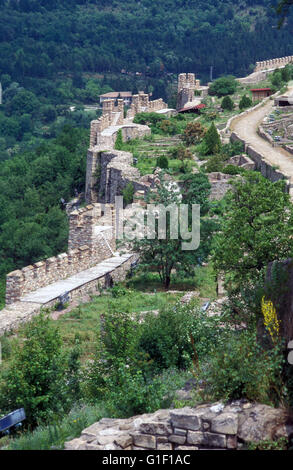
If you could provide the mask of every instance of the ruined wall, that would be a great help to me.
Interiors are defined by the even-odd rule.
[[[135,192],[140,190],[147,191],[150,186],[140,181],[140,174],[138,169],[132,166],[133,160],[133,155],[128,152],[118,151],[110,151],[100,152],[95,164],[99,167],[99,180],[94,181],[94,186],[90,196],[98,198],[100,202],[114,204],[115,202],[115,196],[121,195],[122,191],[127,185],[129,183],[133,184]],[[96,190],[97,186],[99,189],[98,193]]]
[[[112,256],[112,250],[115,251],[116,245],[115,232],[114,228],[115,224],[115,214],[112,205],[105,206],[104,210],[100,203],[72,212],[70,216],[69,249],[67,253],[63,253],[15,271],[7,275],[6,286],[6,304],[11,304],[20,300],[24,295],[63,279],[89,268]]]
[[[293,62],[293,56],[288,56],[280,58],[257,62],[255,67],[254,72],[257,72],[265,70],[270,70],[278,68],[284,67],[288,64]]]
[[[281,437],[288,440],[292,433],[292,425],[283,408],[276,408],[256,403],[250,403],[244,400],[236,400],[228,404],[218,403],[210,404],[206,403],[193,408],[187,406],[180,409],[159,410],[151,414],[146,414],[125,419],[114,419],[104,418],[83,431],[80,437],[64,444],[66,450],[106,450],[129,451],[133,450],[164,451],[190,451],[214,449],[229,450],[243,449],[244,444],[252,442],[260,442],[266,440],[276,440]]]

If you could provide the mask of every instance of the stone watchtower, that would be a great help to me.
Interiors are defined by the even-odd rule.
[[[194,91],[200,87],[200,81],[195,79],[195,74],[191,73],[185,74],[187,73],[183,73],[179,74],[178,81],[178,85],[177,106],[177,110],[181,109],[189,102],[194,102]]]

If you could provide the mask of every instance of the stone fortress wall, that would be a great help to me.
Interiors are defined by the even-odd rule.
[[[293,63],[293,56],[287,56],[280,58],[272,59],[264,61],[257,62],[253,72],[249,75],[245,77],[237,79],[240,83],[249,84],[256,84],[266,79],[267,75],[274,70],[278,68],[284,68],[288,64]]]
[[[72,212],[69,218],[69,248],[67,253],[63,253],[15,271],[7,275],[6,298],[6,304],[8,305],[18,301],[27,294],[59,280],[65,279],[77,273],[96,265],[106,259],[112,257],[116,247],[115,241],[115,213],[112,205],[108,205],[94,204]]]
[[[280,58],[272,59],[264,61],[256,62],[256,66],[253,72],[257,72],[267,70],[271,70],[284,67],[288,64],[292,63],[293,61],[293,56],[288,56]]]

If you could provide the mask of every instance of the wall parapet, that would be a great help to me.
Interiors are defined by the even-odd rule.
[[[285,67],[288,63],[289,64],[293,62],[293,56],[291,55],[292,56],[288,56],[280,58],[272,59],[264,61],[257,62],[255,67],[254,72],[257,72],[265,70],[270,70],[272,69]]]
[[[98,204],[93,204],[72,212],[69,217],[69,249],[67,253],[62,253],[8,274],[6,284],[6,304],[8,305],[18,301],[25,295],[36,290],[68,277],[95,265],[112,256],[116,249],[115,228],[115,213],[113,205],[109,204],[104,205]]]

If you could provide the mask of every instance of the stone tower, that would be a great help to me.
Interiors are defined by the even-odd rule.
[[[177,110],[182,108],[189,102],[194,101],[194,91],[200,87],[200,81],[195,79],[195,74],[191,73],[185,74],[187,73],[180,73],[178,79],[178,85],[177,106]]]

